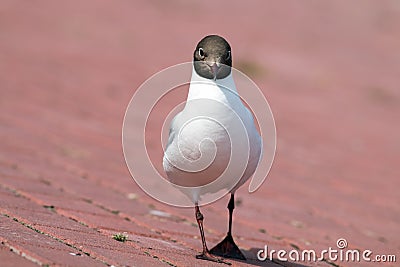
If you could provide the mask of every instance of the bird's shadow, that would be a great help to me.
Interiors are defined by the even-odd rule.
[[[241,248],[241,251],[244,255],[246,258],[246,260],[242,260],[230,258],[228,260],[232,262],[233,261],[244,263],[255,266],[274,267],[278,266],[291,267],[309,267],[309,266],[296,263],[288,261],[280,261],[276,259],[271,259],[273,260],[267,259],[263,261],[258,259],[257,258],[257,254],[260,249],[261,248],[251,248],[247,250]]]

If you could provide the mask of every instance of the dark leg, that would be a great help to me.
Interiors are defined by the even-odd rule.
[[[201,236],[203,249],[202,253],[198,255],[196,255],[196,258],[199,259],[207,260],[220,263],[224,263],[230,265],[232,265],[228,262],[225,262],[224,260],[211,255],[207,247],[204,233],[203,224],[203,220],[204,218],[199,209],[198,205],[196,203],[195,208],[195,214],[196,218],[199,228]]]
[[[219,243],[213,248],[210,251],[211,254],[225,257],[230,258],[234,258],[243,260],[247,260],[246,259],[238,247],[235,243],[232,237],[231,231],[232,229],[232,218],[233,212],[235,205],[234,199],[234,195],[232,192],[230,200],[227,207],[228,207],[229,213],[229,226],[227,236]]]

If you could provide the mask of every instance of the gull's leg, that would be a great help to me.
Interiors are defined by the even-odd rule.
[[[195,214],[196,218],[199,228],[201,236],[203,249],[202,253],[198,255],[196,255],[196,258],[199,259],[207,260],[220,263],[224,263],[230,265],[232,265],[230,263],[223,260],[210,254],[210,253],[207,247],[204,233],[203,224],[203,220],[204,218],[199,208],[197,203],[196,202],[195,209]]]
[[[243,260],[247,260],[246,259],[238,247],[235,243],[232,237],[231,231],[232,229],[232,219],[233,211],[235,206],[234,199],[234,195],[235,194],[231,193],[231,197],[227,207],[229,211],[229,226],[227,236],[219,243],[213,248],[210,251],[210,253],[219,256],[230,258],[234,258]]]

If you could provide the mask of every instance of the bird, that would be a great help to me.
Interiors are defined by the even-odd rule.
[[[241,186],[253,175],[262,156],[262,139],[256,127],[253,115],[243,103],[237,90],[232,73],[232,53],[230,44],[222,37],[218,35],[208,35],[201,39],[198,43],[193,54],[192,73],[186,102],[184,108],[171,121],[167,145],[164,152],[163,167],[168,180],[179,187],[193,202],[195,211],[195,216],[200,232],[202,244],[202,252],[195,257],[200,259],[229,264],[223,258],[247,260],[234,241],[232,235],[232,219],[235,206],[235,192]],[[204,195],[226,189],[231,196],[227,206],[229,215],[227,236],[212,249],[208,249],[206,242],[203,223],[204,217],[199,208],[199,204]],[[229,165],[230,171],[225,172]]]

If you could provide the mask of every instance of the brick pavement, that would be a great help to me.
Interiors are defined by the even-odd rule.
[[[338,238],[346,238],[351,249],[369,249],[377,253],[397,254],[400,249],[399,229],[398,160],[400,128],[398,122],[400,97],[398,86],[399,53],[393,53],[399,46],[399,5],[395,1],[382,4],[367,0],[362,8],[354,3],[324,3],[293,4],[290,9],[283,3],[260,3],[243,6],[235,2],[229,5],[207,1],[203,3],[120,2],[116,5],[106,1],[62,2],[43,1],[34,4],[20,1],[1,1],[0,6],[0,201],[0,266],[68,265],[73,266],[221,266],[217,264],[195,260],[194,256],[201,248],[192,210],[167,206],[150,198],[134,183],[125,166],[121,146],[121,129],[124,110],[135,89],[149,76],[167,66],[189,60],[195,43],[206,33],[217,32],[227,37],[234,49],[234,63],[253,78],[268,97],[275,116],[278,133],[278,150],[271,174],[260,190],[249,196],[244,188],[239,191],[233,229],[235,238],[249,260],[245,262],[231,261],[235,266],[373,266],[366,263],[324,262],[258,262],[254,254],[266,244],[275,249],[314,249],[318,251],[334,246]],[[223,237],[227,224],[226,198],[202,209],[205,216],[206,237],[210,247]],[[217,12],[205,12],[211,5],[235,18],[221,20]],[[128,242],[117,242],[112,236],[118,233],[127,233]],[[150,148],[155,157],[161,153],[154,145]],[[381,266],[396,266],[387,262]],[[158,138],[156,132],[149,140]]]

